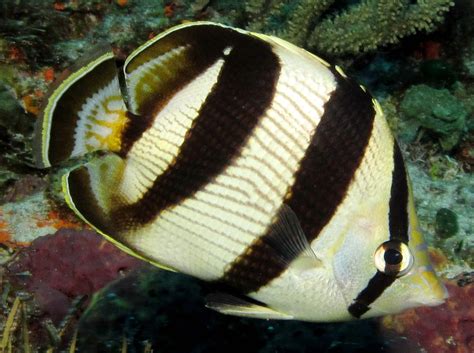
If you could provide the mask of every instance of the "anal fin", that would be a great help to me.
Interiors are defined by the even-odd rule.
[[[95,159],[70,171],[63,176],[62,181],[63,192],[68,205],[80,218],[108,240],[125,252],[142,260],[149,262],[158,267],[167,270],[175,272],[173,268],[150,259],[146,253],[141,253],[137,252],[133,244],[128,241],[123,229],[117,226],[118,222],[113,213],[114,209],[124,206],[128,202],[121,189],[121,184],[123,175],[126,165],[126,161],[116,154],[110,153]]]
[[[231,315],[243,317],[265,319],[275,319],[290,320],[294,318],[289,315],[276,311],[266,306],[253,303],[226,293],[222,293],[213,293],[206,296],[206,307],[226,315]]]
[[[125,165],[125,161],[117,155],[113,154],[109,154],[99,158],[96,158],[85,164],[75,168],[64,175],[62,180],[63,190],[66,200],[71,209],[82,219],[100,233],[114,233],[113,220],[109,217],[113,207],[118,205],[113,205],[113,200],[117,199],[118,187]]]

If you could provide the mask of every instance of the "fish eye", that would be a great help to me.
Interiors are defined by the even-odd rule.
[[[378,270],[386,275],[400,277],[406,275],[412,267],[413,263],[413,257],[407,245],[399,241],[391,240],[386,242],[385,242],[378,247],[375,253],[374,258],[375,264]]]

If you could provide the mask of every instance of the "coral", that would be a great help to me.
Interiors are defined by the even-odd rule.
[[[34,120],[24,111],[23,107],[19,104],[17,95],[14,88],[8,85],[3,81],[4,75],[0,74],[0,166],[7,166],[11,169],[25,169],[24,165],[31,161],[30,137],[32,133]],[[0,179],[0,190],[2,187],[2,183]]]
[[[114,46],[118,47],[122,50],[126,49],[130,50],[148,39],[151,33],[156,34],[173,24],[164,14],[164,3],[160,1],[143,0],[133,6],[131,2],[125,6],[120,6],[112,7],[99,25],[90,35],[96,40],[102,40],[107,42]]]
[[[463,68],[468,77],[474,78],[474,40],[471,40],[469,44],[463,49],[463,53],[462,60]]]
[[[371,51],[385,44],[397,43],[401,38],[421,30],[432,31],[438,23],[442,22],[444,13],[448,11],[452,3],[448,0],[418,1],[414,3],[406,0],[365,0],[333,18],[328,18],[316,26],[308,41],[308,46],[327,53],[342,54],[354,54]]]
[[[462,170],[461,166],[459,162],[447,155],[439,154],[434,154],[428,158],[426,162],[427,162],[428,173],[433,180],[437,179],[440,180],[450,180],[455,179],[456,175],[460,174]]]
[[[467,172],[473,172],[474,170],[474,134],[471,134],[469,139],[468,139],[460,144],[456,157],[462,163],[464,167]]]
[[[21,118],[24,112],[21,106],[18,102],[18,97],[16,97],[16,93],[13,88],[4,84],[0,84],[0,126],[17,131],[25,132],[25,129],[21,126]],[[2,81],[0,78],[0,82]]]
[[[446,284],[449,292],[449,297],[444,304],[438,307],[423,307],[410,310],[395,316],[389,316],[383,319],[383,323],[385,328],[396,331],[400,335],[406,336],[409,341],[413,342],[421,347],[422,351],[433,353],[468,353],[474,351],[474,307],[472,304],[474,301],[474,283],[469,283],[465,276],[461,276]]]
[[[316,1],[312,0],[290,1],[267,1],[257,0],[255,1],[247,1],[245,8],[249,21],[247,27],[249,30],[273,34],[289,40],[298,45],[303,45],[306,43],[309,30],[311,25],[315,18],[317,19],[335,0],[324,0]]]
[[[400,106],[401,113],[405,116],[406,120],[413,120],[421,126],[433,132],[439,136],[439,140],[441,147],[445,150],[451,150],[458,144],[463,133],[466,129],[466,120],[468,113],[463,103],[454,96],[446,89],[436,89],[423,84],[410,87],[406,92]]]
[[[381,46],[398,42],[402,38],[419,31],[432,31],[443,20],[443,16],[453,4],[450,0],[436,0],[411,2],[407,0],[365,0],[351,6],[335,15],[323,17],[328,8],[333,4],[335,0],[321,0],[317,1],[307,0],[294,1],[280,0],[269,1],[255,0],[248,0],[245,7],[249,20],[248,27],[252,30],[256,30],[275,34],[297,44],[327,55],[352,55],[372,51]]]
[[[130,269],[138,266],[141,262],[119,250],[114,246],[103,239],[103,237],[91,231],[83,231],[63,229],[52,235],[45,236],[34,240],[28,248],[23,249],[13,261],[8,264],[7,272],[12,282],[32,292],[43,314],[52,319],[54,323],[59,323],[66,315],[71,305],[73,299],[79,296],[89,296]]]

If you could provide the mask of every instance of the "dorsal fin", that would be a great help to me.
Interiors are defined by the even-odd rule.
[[[114,55],[110,47],[105,48],[101,47],[94,49],[95,55],[86,59],[90,60],[85,64],[71,69],[68,76],[54,84],[54,88],[48,98],[41,115],[37,122],[35,132],[35,156],[36,164],[40,167],[48,167],[62,162],[70,158],[81,156],[91,151],[100,150],[118,151],[120,147],[120,134],[127,120],[125,105],[122,98]],[[84,62],[84,58],[79,62]]]
[[[127,90],[127,103],[129,111],[137,115],[152,115],[164,105],[169,100],[171,96],[216,62],[220,58],[226,55],[227,50],[230,50],[237,37],[234,35],[238,30],[218,24],[209,22],[194,22],[173,27],[145,43],[129,55],[123,68]]]

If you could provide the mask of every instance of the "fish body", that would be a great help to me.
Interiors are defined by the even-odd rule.
[[[410,185],[400,150],[389,129],[379,105],[365,89],[346,76],[341,69],[306,51],[278,38],[206,22],[198,22],[172,28],[141,46],[128,57],[120,72],[111,52],[98,55],[63,81],[51,95],[36,130],[36,159],[39,167],[48,167],[99,150],[106,153],[67,172],[62,179],[67,203],[80,217],[108,239],[127,252],[163,268],[181,272],[231,288],[238,296],[219,292],[208,297],[208,307],[224,313],[257,318],[298,319],[312,321],[339,321],[394,313],[417,305],[438,305],[447,295],[430,264],[425,243],[417,222]]]

